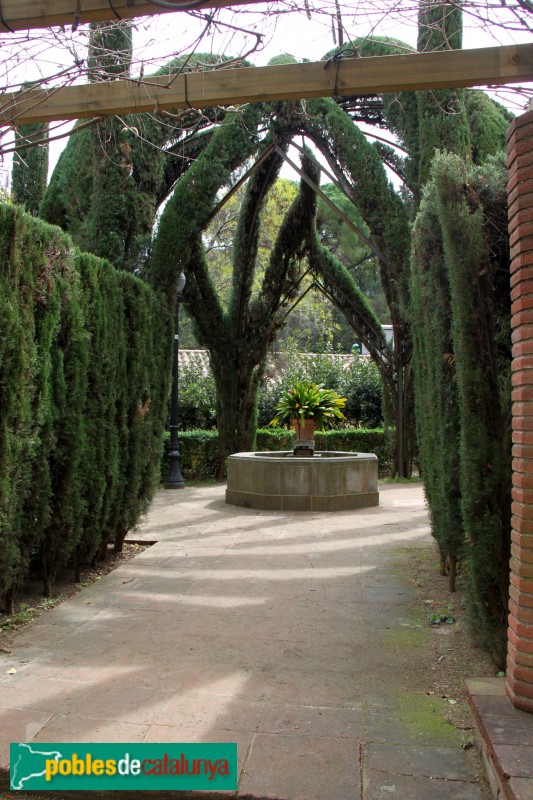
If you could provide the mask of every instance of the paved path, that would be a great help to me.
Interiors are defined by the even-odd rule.
[[[411,671],[420,649],[429,646],[427,626],[412,613],[417,593],[410,580],[409,549],[428,546],[429,527],[420,486],[407,484],[380,486],[380,508],[334,513],[259,512],[225,505],[223,486],[160,492],[137,535],[159,543],[46,614],[16,638],[13,656],[0,656],[0,765],[7,766],[9,741],[134,742],[237,741],[239,750],[239,794],[302,800],[381,800],[478,800],[485,797],[476,780],[469,753],[462,751],[457,730],[446,724],[432,699],[413,683]]]

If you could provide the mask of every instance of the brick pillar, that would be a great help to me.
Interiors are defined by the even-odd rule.
[[[513,121],[508,133],[509,205],[509,230],[511,254],[511,280],[513,363],[512,367],[513,401],[513,445],[512,536],[507,674],[506,692],[514,706],[533,713],[533,109]]]

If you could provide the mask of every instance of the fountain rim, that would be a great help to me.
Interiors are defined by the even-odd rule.
[[[256,451],[235,453],[229,456],[229,459],[250,460],[257,462],[263,459],[269,462],[274,462],[278,461],[284,463],[288,461],[295,464],[324,463],[344,463],[352,461],[354,462],[366,460],[378,460],[376,453],[367,453],[344,451],[315,451],[314,456],[302,457],[295,457],[292,450],[288,451]]]

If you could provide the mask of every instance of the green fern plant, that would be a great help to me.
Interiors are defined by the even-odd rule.
[[[297,381],[291,389],[283,392],[275,408],[276,416],[271,420],[270,425],[277,426],[281,423],[296,419],[303,425],[307,419],[312,419],[315,423],[316,429],[324,431],[326,423],[331,422],[334,418],[343,419],[344,415],[341,410],[345,406],[347,399],[331,389],[326,389],[323,384],[318,384],[308,381]]]

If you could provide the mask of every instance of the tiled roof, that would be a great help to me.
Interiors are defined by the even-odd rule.
[[[209,351],[202,349],[179,349],[179,363],[181,367],[197,365],[201,371],[201,375],[208,375],[210,371],[209,362]],[[280,378],[283,370],[286,365],[286,357],[284,353],[278,352],[269,355],[267,359],[266,377],[272,380],[276,380]],[[354,360],[354,356],[350,354],[328,354],[328,358],[340,362],[343,368],[347,369]],[[301,356],[311,358],[317,354],[311,353],[300,353]],[[361,358],[368,358],[365,356],[358,356]]]

